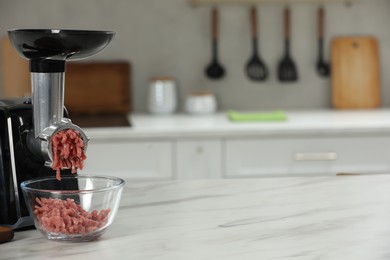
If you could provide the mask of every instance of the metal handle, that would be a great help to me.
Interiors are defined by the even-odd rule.
[[[293,159],[296,161],[332,161],[337,159],[337,153],[333,152],[326,152],[324,153],[296,153],[293,155]]]

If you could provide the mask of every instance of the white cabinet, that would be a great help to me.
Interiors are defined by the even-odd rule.
[[[148,179],[152,178],[157,179],[169,179],[173,178],[173,143],[169,141],[151,141],[153,142],[144,141],[114,140],[116,141],[96,140],[92,139],[89,143],[87,153],[88,158],[85,162],[84,170],[79,173],[84,174],[110,175],[119,177]]]
[[[330,134],[322,136],[253,136],[245,138],[234,137],[214,138],[200,138],[178,139],[172,138],[158,141],[136,140],[90,140],[85,168],[81,173],[88,174],[109,175],[130,178],[153,179],[209,179],[222,178],[300,176],[317,176],[334,175],[338,173],[390,173],[390,135],[370,135],[366,134],[344,135],[337,135]]]
[[[176,142],[176,179],[205,179],[222,178],[222,140],[181,140]]]
[[[246,177],[269,176],[299,176],[332,175],[339,173],[383,173],[390,172],[390,136],[371,136],[363,135],[345,136],[329,135],[325,137],[300,137],[262,138],[234,139],[226,141],[225,157],[226,159],[226,177]]]

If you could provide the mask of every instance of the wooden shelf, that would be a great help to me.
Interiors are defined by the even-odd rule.
[[[246,4],[258,4],[265,3],[269,4],[274,3],[282,3],[286,4],[299,3],[308,3],[312,4],[325,3],[344,3],[348,4],[353,3],[359,1],[357,0],[189,0],[190,4],[194,6],[206,5],[210,5],[231,4],[239,4],[237,5]]]

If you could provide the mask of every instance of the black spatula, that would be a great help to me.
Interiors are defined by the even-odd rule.
[[[298,74],[298,70],[291,56],[290,51],[290,11],[289,7],[286,7],[284,11],[284,35],[285,53],[278,66],[278,77],[279,81],[284,82],[293,82],[297,81],[299,77]]]
[[[329,63],[324,60],[324,50],[323,52],[324,46],[324,33],[325,11],[323,7],[321,6],[318,10],[318,58],[316,66],[317,71],[320,76],[326,77],[330,75],[330,67]]]

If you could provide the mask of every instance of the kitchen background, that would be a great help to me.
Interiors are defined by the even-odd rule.
[[[317,55],[317,28],[316,19],[318,4],[302,3],[291,4],[292,16],[292,55],[299,69],[300,79],[297,83],[282,84],[276,80],[276,67],[283,54],[283,4],[257,4],[259,16],[259,43],[261,55],[269,67],[271,74],[267,82],[257,83],[250,82],[244,72],[244,67],[252,52],[251,46],[248,5],[220,5],[219,48],[220,61],[227,70],[226,77],[217,81],[209,80],[204,75],[204,69],[211,59],[210,28],[210,6],[205,5],[197,7],[191,6],[187,0],[118,0],[114,1],[94,0],[73,1],[51,0],[39,0],[29,1],[17,0],[9,1],[1,0],[0,5],[0,36],[6,36],[7,29],[22,28],[54,28],[112,30],[116,32],[115,38],[105,51],[88,60],[129,60],[132,65],[132,99],[133,111],[144,112],[147,108],[148,79],[155,76],[172,76],[177,80],[179,95],[179,110],[183,112],[183,103],[186,96],[192,91],[209,89],[215,93],[220,110],[235,109],[242,110],[281,109],[318,109],[331,107],[330,78],[320,78],[315,70]],[[390,66],[390,0],[359,0],[350,5],[343,3],[325,3],[326,12],[326,41],[328,46],[332,37],[343,35],[375,35],[380,43],[382,90],[382,106],[390,107],[390,74],[385,72]],[[325,54],[329,57],[329,49]]]

